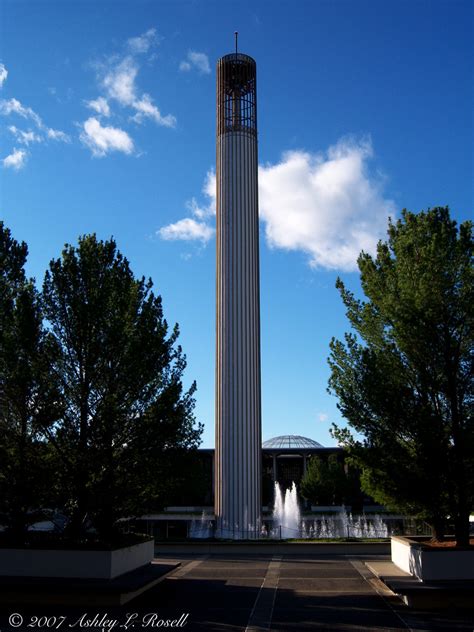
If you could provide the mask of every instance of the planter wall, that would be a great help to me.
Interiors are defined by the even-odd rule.
[[[128,547],[109,551],[101,550],[0,549],[0,575],[7,576],[54,577],[71,578],[112,579],[150,563],[154,556],[154,541],[150,540]]]
[[[391,552],[392,562],[399,568],[423,581],[464,580],[474,580],[474,550],[455,550],[447,548],[442,548],[435,550],[423,545],[422,541],[411,538],[392,536],[391,541]]]

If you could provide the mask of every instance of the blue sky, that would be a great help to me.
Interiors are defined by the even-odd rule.
[[[59,255],[64,242],[75,243],[80,234],[95,232],[103,239],[113,235],[137,274],[152,277],[170,323],[180,322],[182,346],[188,357],[187,381],[198,380],[196,417],[205,424],[203,447],[214,445],[214,283],[215,265],[213,171],[215,164],[215,64],[218,57],[233,50],[233,31],[239,30],[239,49],[257,59],[259,123],[263,437],[289,433],[310,436],[326,446],[335,444],[328,432],[331,422],[340,420],[335,399],[326,393],[328,344],[332,336],[341,337],[347,329],[343,306],[333,284],[338,274],[357,292],[359,285],[354,259],[362,248],[370,251],[384,234],[388,215],[396,216],[403,207],[415,211],[447,203],[459,222],[472,215],[472,3],[456,1],[248,2],[6,1],[0,1],[0,215],[16,238],[29,244],[28,272],[40,282],[50,259]]]

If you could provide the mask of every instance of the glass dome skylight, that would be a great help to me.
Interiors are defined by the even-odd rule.
[[[301,449],[322,448],[323,446],[317,442],[309,438],[296,435],[284,435],[275,437],[263,442],[262,448],[279,449],[283,448],[290,449]]]

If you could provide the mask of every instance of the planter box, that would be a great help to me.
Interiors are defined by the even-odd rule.
[[[423,581],[464,580],[474,580],[474,550],[455,550],[447,548],[434,549],[423,545],[423,538],[414,538],[391,536],[391,554],[392,562],[399,568]]]
[[[154,541],[150,540],[129,547],[112,550],[73,550],[35,549],[0,549],[0,575],[6,576],[78,578],[101,579],[112,579],[150,563],[154,556]]]

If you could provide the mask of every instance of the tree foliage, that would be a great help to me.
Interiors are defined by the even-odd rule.
[[[48,362],[53,352],[52,341],[43,327],[38,294],[32,280],[26,278],[24,267],[27,256],[27,246],[13,239],[9,230],[0,221],[0,501],[1,523],[5,525],[17,541],[23,541],[29,524],[37,519],[35,512],[40,509],[51,496],[54,464],[54,457],[42,436],[41,429],[45,423],[50,424],[57,419],[59,412],[56,389],[49,370]]]
[[[472,414],[473,312],[474,294],[472,258],[473,254],[472,225],[469,221],[459,226],[451,219],[447,208],[436,208],[419,214],[403,211],[401,220],[389,224],[388,241],[379,243],[376,258],[362,252],[358,260],[362,288],[367,300],[360,300],[338,279],[337,283],[354,333],[346,334],[344,342],[332,339],[329,362],[331,370],[329,387],[338,397],[341,411],[356,435],[345,429],[335,428],[335,435],[348,449],[354,462],[361,468],[363,488],[377,500],[393,508],[424,517],[434,528],[436,536],[442,537],[447,516],[454,520],[457,542],[464,545],[468,542],[469,514],[473,507],[474,489],[474,424]]]
[[[177,341],[179,333],[177,324],[170,332],[163,314],[161,298],[153,293],[151,280],[135,279],[126,260],[117,249],[114,241],[98,241],[94,235],[82,237],[77,247],[66,245],[61,258],[52,261],[45,277],[42,295],[38,292],[32,279],[27,279],[24,270],[28,246],[14,241],[9,230],[0,223],[0,524],[6,526],[17,542],[25,541],[29,524],[38,520],[45,507],[60,507],[71,517],[70,530],[74,537],[82,536],[92,523],[103,539],[110,540],[120,518],[131,517],[158,509],[184,487],[186,478],[197,470],[194,448],[199,445],[202,426],[196,425],[193,413],[195,384],[185,391],[181,380],[187,361]]]
[[[343,465],[339,463],[336,455],[330,455],[327,460],[319,457],[313,457],[309,459],[306,471],[300,483],[300,491],[303,497],[310,501],[315,505],[329,505],[339,503],[344,491],[341,486],[345,477]]]
[[[358,476],[354,468],[350,468],[338,459],[337,454],[332,454],[326,459],[314,456],[309,459],[306,471],[300,483],[300,491],[303,497],[315,505],[337,505],[341,504],[350,505],[355,508],[360,507],[361,496]]]
[[[161,298],[152,292],[152,282],[134,278],[128,262],[117,249],[113,239],[104,242],[91,235],[80,239],[77,247],[66,245],[60,259],[51,261],[43,286],[43,309],[59,352],[53,364],[53,371],[65,408],[59,422],[49,426],[46,431],[62,462],[63,487],[68,490],[73,518],[73,533],[78,534],[88,518],[102,534],[109,534],[119,518],[160,508],[179,481],[180,473],[176,458],[199,445],[202,428],[194,425],[194,384],[185,392],[181,377],[187,363],[180,347],[176,344],[179,333],[177,324],[170,332],[163,314]]]

